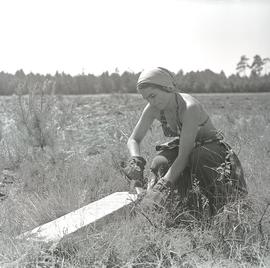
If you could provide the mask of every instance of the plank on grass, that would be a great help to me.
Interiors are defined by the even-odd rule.
[[[85,226],[98,220],[114,212],[136,200],[137,196],[136,194],[131,194],[127,192],[116,192],[101,199],[91,203],[81,208],[60,217],[52,221],[38,227],[30,231],[26,232],[19,236],[19,238],[25,238],[39,241],[50,242],[57,242],[66,235],[70,234]]]

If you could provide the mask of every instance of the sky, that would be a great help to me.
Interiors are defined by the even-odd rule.
[[[270,57],[270,0],[264,0],[23,0],[0,0],[0,71],[14,73],[21,68],[26,73],[55,74],[56,71],[75,75],[83,73],[99,75],[105,71],[113,72],[116,68],[121,72],[126,71],[139,72],[146,68],[157,66],[162,66],[174,72],[181,70],[185,72],[209,69],[215,72],[223,71],[228,75],[234,73],[236,65],[242,55],[246,55],[251,60],[257,53],[263,58]]]

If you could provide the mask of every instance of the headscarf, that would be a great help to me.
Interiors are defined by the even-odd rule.
[[[176,90],[176,85],[175,81],[174,76],[170,71],[164,68],[160,67],[158,67],[151,69],[142,71],[138,79],[137,86],[137,90],[142,83],[148,83],[157,85],[165,87],[169,92],[175,92]]]
[[[169,92],[173,93],[177,93],[178,92],[174,76],[171,72],[166,69],[161,67],[151,69],[142,71],[138,79],[137,85],[137,89],[144,83],[154,84],[166,88],[163,90]],[[177,123],[180,129],[181,123],[179,116],[183,116],[183,112],[186,108],[186,103],[183,98],[180,94],[175,94],[176,98],[177,107],[176,109]]]

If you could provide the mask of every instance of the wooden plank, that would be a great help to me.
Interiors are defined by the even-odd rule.
[[[136,200],[137,196],[136,194],[131,194],[127,192],[116,192],[101,199],[91,203],[85,206],[67,214],[60,217],[54,220],[22,234],[17,238],[25,238],[39,241],[50,242],[57,242],[66,235],[70,234],[85,226],[98,220],[114,212]]]

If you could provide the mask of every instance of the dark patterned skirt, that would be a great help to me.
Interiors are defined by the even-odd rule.
[[[216,138],[197,142],[189,157],[187,166],[177,181],[174,192],[182,201],[187,200],[191,207],[195,207],[201,210],[205,203],[207,203],[212,215],[216,214],[218,210],[222,208],[226,203],[234,201],[247,194],[247,188],[241,164],[237,156],[230,146],[221,138]],[[154,158],[151,166],[152,176],[154,175],[156,180],[163,177],[178,155],[178,148],[179,140],[176,139],[169,143],[161,145],[156,148],[159,152]],[[195,199],[197,199],[190,202],[190,199]]]

